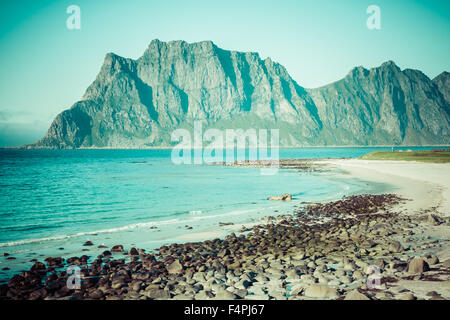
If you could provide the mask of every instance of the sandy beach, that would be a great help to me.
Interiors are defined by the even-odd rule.
[[[352,178],[353,177],[370,181],[387,183],[394,186],[398,189],[396,193],[413,201],[401,206],[400,209],[404,209],[404,213],[410,214],[419,213],[429,209],[436,209],[439,214],[445,216],[450,216],[450,163],[425,163],[406,161],[384,161],[370,160],[346,159],[344,160],[338,160],[320,161],[320,163],[326,163],[332,166],[340,168],[348,172]]]

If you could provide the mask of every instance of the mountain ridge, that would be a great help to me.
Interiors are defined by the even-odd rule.
[[[402,70],[392,61],[387,61],[378,67],[367,69],[361,66],[353,68],[344,78],[319,88],[307,89],[299,85],[289,74],[286,68],[269,58],[262,60],[257,52],[228,51],[220,48],[211,41],[188,43],[183,40],[164,42],[154,39],[138,59],[125,58],[112,53],[106,54],[104,62],[96,78],[79,101],[56,117],[45,136],[36,143],[24,147],[31,148],[77,148],[96,147],[119,148],[168,147],[173,144],[170,140],[170,132],[177,128],[191,128],[194,120],[202,120],[207,128],[280,128],[280,146],[359,145],[450,144],[449,72],[444,72],[432,80],[419,70],[409,69]]]

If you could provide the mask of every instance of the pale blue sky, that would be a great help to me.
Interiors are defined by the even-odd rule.
[[[400,0],[391,1],[371,0],[312,1],[290,0],[267,1],[237,0],[220,1],[192,0],[188,1],[174,0],[156,1],[127,0],[15,1],[2,1],[0,6],[0,145],[29,143],[43,135],[54,117],[78,100],[99,71],[106,53],[113,52],[125,57],[139,58],[152,39],[197,41],[211,40],[224,49],[259,52],[262,58],[269,57],[284,65],[296,81],[303,87],[317,87],[341,79],[353,66],[375,67],[387,60],[393,60],[402,68],[420,69],[431,78],[444,71],[450,71],[450,1]],[[81,8],[81,30],[67,30],[66,25],[66,8],[74,3]],[[373,3],[381,8],[381,30],[368,30],[366,9]]]

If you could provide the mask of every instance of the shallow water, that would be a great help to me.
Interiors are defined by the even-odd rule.
[[[0,272],[0,279],[4,279],[14,273],[30,267],[32,258],[40,260],[48,256],[70,256],[84,254],[97,254],[99,244],[110,246],[121,243],[126,247],[135,246],[149,250],[174,241],[187,241],[181,235],[197,232],[199,240],[210,235],[209,231],[217,228],[219,222],[246,223],[257,220],[262,216],[292,213],[294,207],[306,202],[333,200],[349,194],[386,191],[388,186],[369,184],[363,181],[340,179],[332,175],[300,173],[293,170],[281,170],[275,175],[262,175],[260,169],[227,167],[206,165],[175,165],[170,161],[171,150],[12,150],[2,149],[0,155],[0,269],[9,268]],[[302,149],[280,149],[280,158],[324,158],[357,157],[374,150],[390,150],[390,148],[306,148]],[[267,197],[290,192],[294,198],[292,202],[286,203],[267,201]],[[81,245],[87,240],[94,241],[95,247],[86,248]],[[7,260],[3,253],[13,255],[17,260]],[[227,228],[222,228],[218,235],[227,233]]]

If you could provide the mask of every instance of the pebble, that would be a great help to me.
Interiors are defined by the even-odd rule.
[[[408,273],[415,274],[425,272],[430,270],[428,263],[422,258],[416,257],[412,259],[411,259],[408,264]]]
[[[448,259],[443,262],[443,266],[447,268],[450,268],[450,259]]]
[[[237,296],[229,291],[227,290],[223,290],[218,292],[217,292],[214,299],[217,300],[233,300],[237,298]]]
[[[406,293],[402,295],[397,299],[402,300],[414,300],[416,299],[414,295],[411,293]]]
[[[356,289],[353,290],[346,294],[344,300],[370,300],[370,298],[365,295],[361,293]]]
[[[111,248],[111,252],[123,252],[124,250],[123,245],[116,245]]]
[[[323,285],[319,285],[315,284],[307,287],[304,292],[304,295],[308,297],[315,298],[320,298],[329,299],[338,297],[338,293],[336,289],[334,288]]]
[[[201,290],[195,295],[194,299],[197,300],[206,300],[214,298],[214,294],[210,291],[205,290]]]

